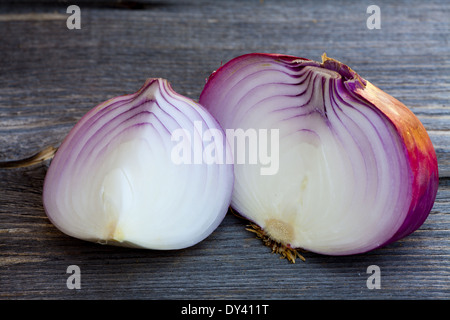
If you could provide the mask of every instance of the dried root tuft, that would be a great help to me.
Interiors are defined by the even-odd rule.
[[[307,261],[298,251],[307,252],[306,250],[299,249],[295,249],[280,243],[271,239],[263,229],[254,223],[250,222],[247,226],[246,230],[256,234],[257,238],[261,239],[266,246],[272,249],[272,253],[280,254],[282,259],[287,259],[290,263],[295,263],[296,258],[300,258],[303,261]],[[248,222],[250,221],[244,217],[237,212],[230,206],[229,211],[235,216]]]
[[[305,258],[298,251],[302,249],[295,249],[285,245],[277,242],[271,239],[262,228],[257,225],[251,222],[245,229],[256,234],[257,238],[261,239],[266,246],[272,249],[272,253],[280,254],[282,259],[285,258],[293,264],[298,256],[302,261],[306,261]]]

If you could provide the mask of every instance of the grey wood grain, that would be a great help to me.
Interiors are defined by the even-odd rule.
[[[246,222],[230,214],[211,236],[194,247],[177,251],[156,251],[119,248],[89,243],[68,237],[57,230],[48,220],[42,206],[41,192],[48,162],[27,168],[0,171],[0,299],[298,299],[450,299],[450,98],[449,1],[376,1],[381,10],[381,30],[369,30],[366,26],[368,1],[204,1],[78,1],[81,11],[81,30],[67,30],[65,22],[67,2],[33,1],[11,1],[0,4],[0,161],[26,157],[49,145],[57,146],[81,116],[97,104],[115,96],[137,91],[148,77],[162,77],[168,79],[179,93],[197,100],[207,76],[221,64],[238,55],[250,52],[278,52],[319,60],[322,52],[349,65],[362,76],[405,103],[426,126],[437,152],[440,171],[440,185],[435,205],[428,219],[420,229],[405,239],[367,254],[345,257],[330,257],[306,253],[306,262],[291,264],[275,255],[249,232],[245,230]],[[81,290],[68,290],[66,268],[73,263],[81,268]],[[381,270],[381,289],[369,290],[366,285],[368,265],[378,265]]]

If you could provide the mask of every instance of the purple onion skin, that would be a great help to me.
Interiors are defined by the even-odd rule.
[[[403,143],[405,156],[408,160],[409,164],[409,171],[413,181],[412,188],[412,201],[407,215],[402,225],[393,237],[385,242],[380,247],[396,241],[407,236],[419,228],[426,220],[433,206],[437,193],[439,182],[438,165],[435,150],[424,126],[411,110],[404,105],[404,104],[366,80],[362,78],[347,66],[333,59],[327,58],[322,64],[324,68],[336,71],[341,74],[348,92],[382,112],[386,119],[392,123]]]
[[[371,108],[377,110],[384,121],[391,123],[397,134],[403,146],[403,153],[408,165],[407,169],[410,177],[412,194],[408,211],[401,225],[393,236],[371,249],[361,252],[352,252],[351,254],[363,253],[384,246],[407,236],[419,228],[427,218],[434,204],[438,188],[439,181],[437,157],[432,143],[426,130],[418,118],[404,104],[361,77],[344,63],[328,58],[324,54],[322,63],[307,59],[288,55],[263,53],[250,53],[235,58],[220,67],[209,76],[199,99],[200,104],[209,109],[208,101],[213,101],[214,93],[220,91],[219,83],[224,79],[235,72],[239,72],[239,65],[259,61],[263,63],[272,63],[282,64],[287,68],[297,68],[301,62],[301,66],[313,66],[335,71],[342,77],[342,91]]]
[[[426,220],[433,206],[437,193],[439,182],[438,166],[436,154],[434,148],[425,128],[418,119],[404,104],[370,83],[367,80],[364,88],[358,88],[352,92],[357,96],[378,108],[394,125],[404,144],[404,153],[409,163],[409,170],[413,180],[412,189],[412,201],[407,215],[402,225],[394,236],[382,245],[386,245],[405,237],[419,228]]]

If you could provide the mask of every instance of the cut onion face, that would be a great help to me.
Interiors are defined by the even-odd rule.
[[[233,165],[216,162],[183,163],[174,158],[177,143],[173,138],[173,132],[189,133],[190,144],[183,144],[187,148],[210,146],[226,150],[227,146],[224,140],[205,141],[198,129],[224,132],[215,119],[202,107],[193,101],[174,92],[168,82],[162,79],[149,79],[138,92],[109,100],[91,110],[75,125],[61,145],[52,161],[45,179],[43,199],[45,210],[52,223],[64,233],[83,240],[116,245],[156,249],[179,249],[191,246],[203,240],[215,230],[224,218],[229,206],[233,185]]]
[[[407,236],[422,225],[433,206],[438,186],[438,170],[435,152],[426,130],[414,114],[400,102],[362,78],[347,66],[324,55],[322,63],[286,55],[254,53],[238,57],[223,65],[210,76],[198,101],[208,109],[226,131],[241,129],[245,132],[270,132],[278,134],[278,141],[266,139],[273,163],[277,162],[276,170],[269,174],[262,174],[261,169],[268,167],[261,156],[258,163],[236,163],[236,155],[242,152],[248,154],[262,145],[249,138],[246,145],[235,152],[235,182],[231,205],[235,211],[254,223],[268,239],[285,248],[299,248],[326,255],[346,255],[362,253],[375,249]],[[232,146],[236,141],[229,141]]]

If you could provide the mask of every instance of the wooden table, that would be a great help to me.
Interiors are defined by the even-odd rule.
[[[66,28],[68,2],[13,1],[0,3],[0,161],[24,158],[47,146],[57,146],[77,121],[96,104],[113,97],[134,92],[150,77],[167,78],[179,93],[197,100],[207,76],[221,64],[238,55],[250,52],[273,52],[291,54],[316,60],[324,53],[349,65],[362,76],[405,103],[425,125],[436,149],[440,170],[440,185],[433,211],[421,228],[405,239],[366,254],[343,257],[330,257],[306,253],[306,261],[292,264],[273,253],[245,229],[246,222],[230,214],[210,237],[194,247],[177,251],[157,251],[121,248],[90,243],[68,237],[55,228],[46,217],[41,198],[43,182],[49,161],[26,168],[0,169],[0,299],[367,299],[450,299],[450,87],[449,2],[445,0],[423,1],[375,1],[381,11],[381,29],[369,29],[365,23],[371,15],[366,12],[369,1],[274,1],[77,1],[81,12],[81,29]],[[71,264],[80,267],[81,289],[68,289],[66,281],[70,275],[66,270]],[[367,268],[372,265],[380,266],[381,289],[369,289]]]

